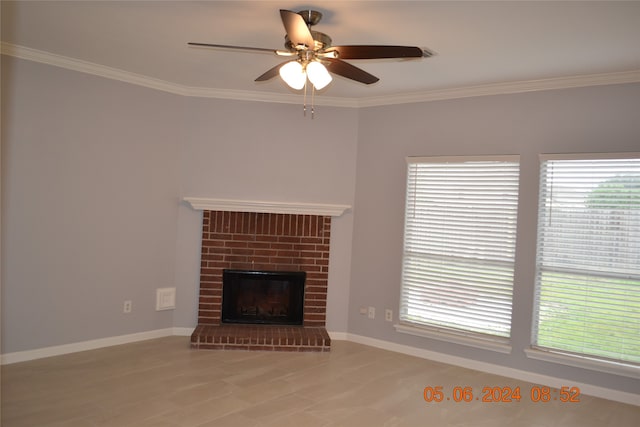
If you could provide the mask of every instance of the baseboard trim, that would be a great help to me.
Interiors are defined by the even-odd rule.
[[[348,340],[348,336],[349,334],[345,332],[339,332],[327,331],[329,335],[332,340],[342,341],[346,341]]]
[[[182,327],[176,327],[172,328],[172,332],[173,331],[171,335],[176,336],[191,336],[195,329],[196,328]]]
[[[530,372],[479,361],[436,352],[345,332],[329,332],[330,338],[337,341],[348,341],[429,360],[511,378],[536,384],[544,385],[555,388],[559,388],[568,384],[580,388],[581,393],[586,395],[633,405],[640,406],[640,395],[592,385]],[[86,341],[31,350],[9,353],[0,355],[0,365],[5,365],[66,354],[141,341],[169,336],[190,336],[195,328],[181,327],[175,327]]]
[[[640,395],[592,385],[577,383],[571,380],[544,375],[465,358],[404,345],[354,334],[347,333],[345,340],[369,346],[404,354],[438,362],[502,376],[554,388],[559,388],[568,384],[580,388],[581,394],[633,405],[640,406]],[[332,339],[341,340],[336,335],[336,339],[331,334]]]
[[[194,328],[168,328],[161,329],[98,339],[42,348],[3,354],[0,357],[0,364],[5,365],[49,357],[89,350],[141,341],[174,335],[183,336],[189,336]]]

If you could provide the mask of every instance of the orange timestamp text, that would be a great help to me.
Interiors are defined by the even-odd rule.
[[[431,403],[435,403],[448,401],[457,402],[467,402],[504,403],[519,402],[524,398],[536,403],[544,403],[556,401],[567,403],[575,403],[580,402],[580,387],[563,386],[557,389],[546,386],[533,386],[529,389],[529,393],[522,393],[521,387],[497,386],[483,386],[481,390],[477,390],[470,386],[455,386],[449,391],[445,390],[443,386],[426,386],[423,391],[423,397],[426,402]]]

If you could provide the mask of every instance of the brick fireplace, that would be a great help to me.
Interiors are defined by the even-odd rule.
[[[296,351],[330,351],[330,339],[325,328],[328,281],[331,216],[290,213],[249,212],[203,209],[203,217],[198,323],[191,337],[191,347],[198,349],[230,349]],[[221,322],[223,273],[224,269],[241,270],[289,271],[305,271],[303,326],[257,325],[230,324]]]

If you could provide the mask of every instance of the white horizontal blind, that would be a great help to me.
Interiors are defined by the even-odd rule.
[[[623,362],[640,363],[640,158],[626,158],[542,159],[540,180],[535,319],[533,333],[533,346],[542,349]]]
[[[514,259],[516,231],[519,173],[518,157],[504,156],[499,158],[408,158],[408,166],[400,321],[430,326],[458,333],[485,334],[502,337],[510,337]]]

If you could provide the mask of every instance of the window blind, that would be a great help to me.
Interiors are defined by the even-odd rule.
[[[540,180],[535,315],[532,341],[535,348],[615,361],[640,363],[640,159],[631,155],[621,158],[542,158]]]
[[[517,156],[505,156],[498,158],[408,158],[400,321],[408,323],[429,326],[464,334],[485,334],[502,337],[510,337],[513,278],[519,177],[519,164]]]

